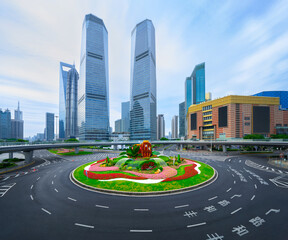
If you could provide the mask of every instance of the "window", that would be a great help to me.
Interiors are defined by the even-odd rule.
[[[207,116],[209,117],[203,117],[204,122],[206,120],[211,120],[212,118],[212,116]]]
[[[220,107],[218,110],[218,126],[221,127],[227,127],[228,124],[226,123],[228,122],[227,119],[227,106],[223,107]]]
[[[244,117],[244,120],[250,120],[250,117]]]
[[[197,113],[192,114],[190,115],[191,125],[191,130],[196,130],[197,128]]]
[[[203,107],[202,106],[202,111],[206,111],[212,109],[212,105],[207,106]]]
[[[245,125],[246,126],[250,126],[250,122],[245,122],[244,126]]]

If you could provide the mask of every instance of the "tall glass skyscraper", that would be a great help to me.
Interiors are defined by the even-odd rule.
[[[78,116],[79,138],[82,140],[91,140],[100,139],[107,140],[109,137],[109,92],[108,59],[108,33],[103,21],[103,20],[91,14],[85,16],[82,28],[81,56],[80,61],[80,75],[78,89]]]
[[[130,131],[130,102],[128,101],[126,102],[122,102],[121,105],[121,121],[122,119],[121,123],[122,125],[121,127],[122,131],[127,133],[128,132]]]
[[[65,137],[65,129],[66,123],[65,125],[66,119],[66,99],[67,79],[68,73],[73,67],[74,66],[66,63],[60,62],[59,81],[59,139],[64,139]]]
[[[179,137],[182,138],[180,137],[185,137],[186,133],[185,135],[185,121],[186,117],[185,106],[185,102],[183,102],[179,104]]]
[[[78,110],[77,112],[78,106],[78,102],[77,104],[78,98],[78,83],[79,75],[77,71],[73,65],[73,68],[69,70],[67,76],[66,97],[66,111],[65,132],[65,139],[74,138],[78,135],[77,116]]]
[[[130,139],[135,140],[156,140],[157,122],[156,117],[157,107],[156,84],[156,67],[155,44],[155,30],[151,20],[146,19],[136,25],[131,34],[131,75],[130,98],[130,133],[131,131]]]
[[[54,139],[54,113],[46,113],[46,125],[45,132],[46,140],[49,141],[53,141]]]

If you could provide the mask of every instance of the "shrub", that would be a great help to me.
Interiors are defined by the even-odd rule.
[[[155,168],[156,166],[157,168],[157,165],[155,161],[147,160],[149,161],[143,161],[140,166],[141,170],[150,170]]]

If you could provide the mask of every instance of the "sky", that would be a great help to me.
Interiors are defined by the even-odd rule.
[[[184,85],[186,77],[190,76],[195,66],[205,61],[206,92],[211,92],[213,99],[233,94],[238,95],[250,95],[267,90],[287,90],[288,70],[288,0],[251,0],[247,1],[197,0],[68,0],[0,0],[0,108],[10,110],[13,116],[19,100],[24,117],[24,136],[28,137],[44,131],[46,111],[59,115],[59,69],[60,61],[71,64],[75,63],[76,68],[79,72],[82,25],[85,15],[91,13],[102,19],[108,31],[110,118],[110,126],[114,128],[114,122],[121,117],[121,102],[129,101],[130,97],[131,32],[136,24],[146,19],[151,19],[155,27],[156,41],[157,114],[164,114],[166,135],[171,131],[171,118],[179,113],[179,104],[185,100]]]

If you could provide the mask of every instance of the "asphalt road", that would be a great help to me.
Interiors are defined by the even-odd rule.
[[[167,196],[149,197],[131,197],[110,195],[88,191],[77,186],[69,180],[69,176],[72,170],[83,163],[105,158],[108,153],[96,153],[91,155],[63,158],[52,154],[44,150],[35,152],[36,166],[30,167],[17,172],[4,175],[0,181],[0,239],[54,239],[158,239],[251,239],[288,240],[288,170],[270,166],[265,158],[254,156],[223,156],[200,153],[181,153],[181,156],[205,162],[214,167],[219,173],[218,179],[210,185],[194,191]],[[179,153],[169,150],[166,154],[174,155]],[[112,152],[109,157],[116,156]]]

